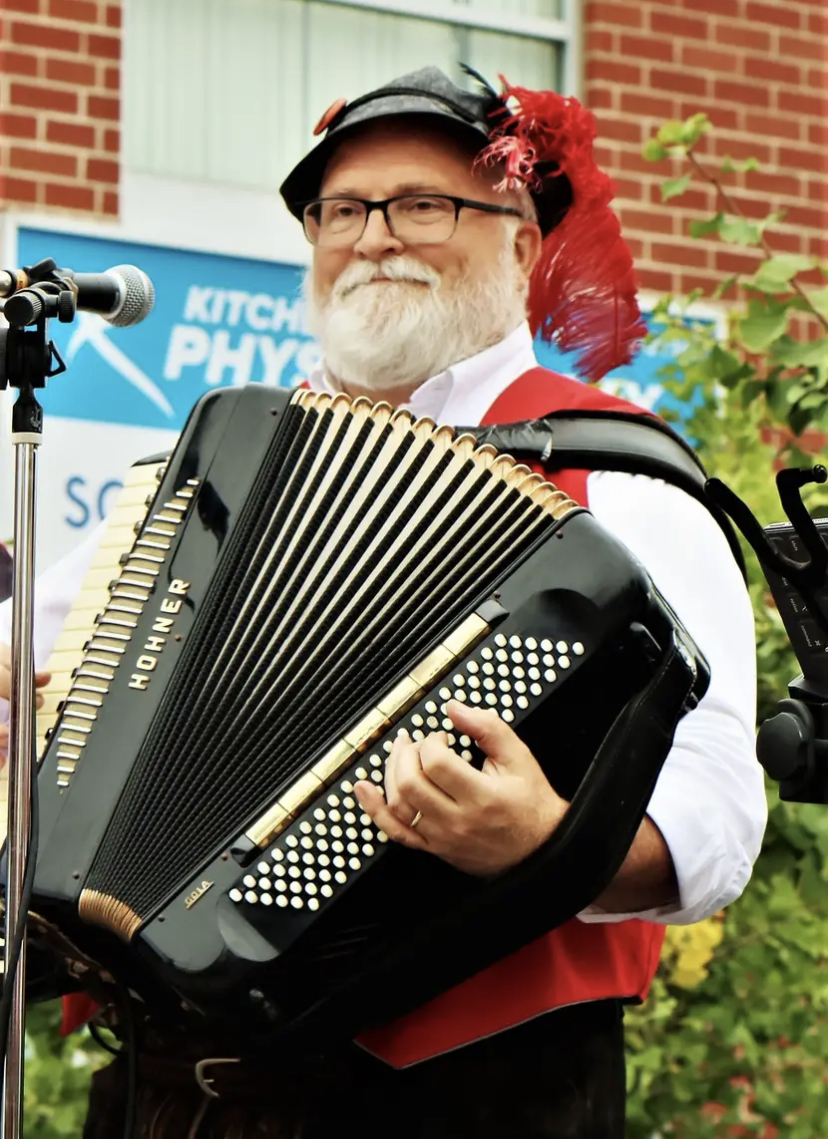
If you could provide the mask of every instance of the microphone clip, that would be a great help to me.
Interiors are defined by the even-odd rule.
[[[67,371],[55,343],[47,338],[48,319],[57,318],[62,324],[74,320],[77,310],[75,291],[70,280],[62,276],[53,259],[49,258],[23,270],[28,284],[11,295],[3,304],[3,315],[9,327],[0,329],[0,391],[10,386],[27,393],[46,387],[46,380]]]

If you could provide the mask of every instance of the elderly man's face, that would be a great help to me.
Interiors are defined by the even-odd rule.
[[[425,380],[499,342],[526,317],[526,284],[540,249],[540,230],[532,220],[463,208],[453,235],[442,243],[407,242],[391,234],[380,210],[371,211],[363,236],[345,247],[315,246],[313,265],[306,283],[308,325],[321,346],[329,376],[348,394],[367,394],[399,405]],[[328,165],[319,196],[382,200],[409,194],[442,194],[513,207],[517,197],[496,192],[492,176],[471,174],[473,158],[445,136],[417,120],[400,119],[368,127],[340,144]]]
[[[493,188],[493,178],[484,172],[472,174],[471,159],[449,137],[416,123],[407,126],[403,117],[391,123],[379,123],[342,142],[328,163],[319,197],[351,197],[380,200],[411,193],[440,193],[503,205],[514,205]],[[406,244],[391,234],[380,211],[372,211],[362,237],[350,248],[314,248],[313,285],[315,296],[324,304],[339,276],[355,260],[378,262],[400,255],[411,256],[431,267],[440,277],[444,290],[461,280],[474,280],[497,271],[502,260],[504,216],[464,208],[452,238],[441,244]],[[529,222],[508,229],[514,240],[516,284],[525,283],[536,258],[539,244],[538,228]],[[364,287],[383,288],[388,282],[380,278]],[[412,281],[410,288],[424,287]]]

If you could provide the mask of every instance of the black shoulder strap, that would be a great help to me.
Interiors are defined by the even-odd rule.
[[[537,420],[479,428],[468,429],[482,443],[488,443],[521,459],[541,462],[550,474],[563,470],[615,471],[647,475],[677,486],[705,506],[723,530],[744,578],[746,569],[740,545],[729,519],[705,494],[706,472],[698,457],[689,445],[665,423],[653,417],[613,411],[581,409],[554,413]]]

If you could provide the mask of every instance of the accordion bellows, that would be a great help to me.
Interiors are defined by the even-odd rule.
[[[529,742],[558,788],[570,798],[596,778],[591,762],[619,713],[640,693],[674,635],[675,621],[636,562],[579,507],[539,475],[465,434],[364,399],[252,389],[213,392],[196,407],[144,519],[130,525],[139,492],[128,487],[124,518],[117,516],[91,572],[92,593],[68,619],[39,730],[51,719],[39,776],[42,824],[34,909],[146,998],[156,988],[205,1011],[237,989],[259,993],[272,1023],[276,1007],[300,1009],[394,938],[394,882],[405,882],[406,904],[440,901],[447,912],[475,884],[431,859],[392,848],[351,796],[355,779],[381,780],[394,733],[403,727],[417,738],[438,727],[469,762],[480,761],[471,739],[456,736],[444,706],[449,697],[493,708]],[[648,767],[623,826],[634,833],[654,777]],[[114,553],[120,569],[104,587]]]

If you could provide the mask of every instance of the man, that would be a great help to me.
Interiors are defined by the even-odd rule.
[[[713,672],[707,697],[682,721],[644,820],[620,872],[590,911],[391,1025],[372,1030],[343,1053],[298,1059],[287,1074],[259,1055],[236,1080],[232,1069],[214,1068],[219,1100],[204,1098],[185,1066],[168,1057],[143,1068],[140,1136],[282,1136],[329,1139],[375,1129],[397,1139],[621,1139],[625,1130],[621,1002],[644,997],[655,970],[665,924],[697,921],[731,902],[745,888],[767,818],[761,774],[754,757],[754,655],[750,603],[726,541],[709,513],[681,491],[643,476],[601,472],[563,472],[554,479],[638,555],[705,654]],[[324,360],[310,387],[384,400],[441,423],[471,425],[524,419],[568,406],[636,410],[589,387],[537,369],[527,318],[579,352],[585,373],[594,379],[627,356],[640,332],[629,256],[609,206],[610,186],[592,162],[592,120],[573,100],[519,91],[519,113],[511,115],[494,91],[470,95],[430,67],[328,112],[317,130],[328,134],[287,178],[281,192],[314,246],[306,296]],[[420,743],[399,737],[389,758],[384,789],[362,783],[356,791],[362,805],[392,840],[439,857],[472,875],[496,875],[524,859],[550,836],[567,808],[515,734],[496,715],[452,704],[449,712],[457,727],[475,738],[488,758],[481,772],[468,769],[437,732]],[[37,627],[41,663],[91,553],[81,550],[50,574],[37,598],[53,615]],[[122,1068],[116,1064],[99,1078],[86,1137],[110,1136],[122,1093]]]

